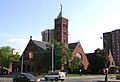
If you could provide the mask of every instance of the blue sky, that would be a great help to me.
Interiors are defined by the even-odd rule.
[[[116,29],[120,29],[120,0],[0,0],[0,46],[7,46],[7,45],[19,50],[23,51],[25,48],[29,40],[29,37],[32,36],[34,40],[42,41],[41,37],[41,31],[43,31],[46,29],[53,29],[54,27],[54,20],[58,15],[60,11],[60,4],[64,5],[63,6],[63,16],[69,19],[69,43],[80,41],[81,44],[86,54],[87,53],[92,53],[97,48],[102,48],[102,42],[103,41],[98,38],[102,36],[104,32],[108,32]]]

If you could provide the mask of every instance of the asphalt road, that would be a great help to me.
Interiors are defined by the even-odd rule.
[[[102,75],[98,76],[91,76],[79,77],[81,76],[77,77],[66,77],[66,78],[63,82],[96,82],[100,80],[101,82],[101,80],[104,81],[104,76]],[[13,82],[12,79],[13,78],[1,77],[0,78],[0,82]],[[41,82],[61,82],[63,81],[45,81],[44,78],[41,78]],[[115,78],[115,76],[109,76],[108,79],[109,81],[114,80],[116,81]],[[120,80],[116,80],[118,81],[116,82],[120,82]]]
[[[91,82],[104,81],[105,80],[105,76],[103,75],[100,75],[96,76],[88,76],[80,77],[82,76],[76,77],[65,77],[67,78],[63,81],[65,82]],[[108,79],[108,81],[112,81],[115,80],[116,82],[115,76],[109,76]],[[43,82],[63,82],[61,81],[46,81],[43,79],[40,80]],[[119,81],[117,80],[119,82],[120,82],[120,79]]]
[[[70,78],[67,78],[62,82],[93,82],[93,78],[84,78],[72,77],[68,77]],[[12,79],[13,78],[0,78],[0,82],[13,82]],[[46,81],[43,79],[41,79],[41,82],[61,82],[63,81]]]

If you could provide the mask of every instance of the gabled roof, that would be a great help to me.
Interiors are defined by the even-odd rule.
[[[69,48],[74,50],[78,43],[79,42],[74,42],[76,43],[72,43],[68,44],[68,46]]]
[[[72,55],[74,57],[78,54],[82,56],[82,65],[83,65],[85,70],[87,70],[89,63],[87,58],[81,45],[79,41],[78,42],[72,43],[69,44],[68,47],[73,50]]]
[[[48,47],[45,45],[48,45],[48,43],[39,41],[33,40],[32,40],[34,43],[35,44],[39,47],[44,49],[44,50]]]

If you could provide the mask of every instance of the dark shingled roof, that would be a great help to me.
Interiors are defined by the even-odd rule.
[[[46,50],[48,43],[47,42],[43,42],[34,40],[32,40],[34,43],[35,44],[40,48],[44,49],[45,50]]]
[[[68,44],[68,47],[71,49],[75,49],[76,45],[77,47],[78,42],[74,42],[76,43],[72,43]]]

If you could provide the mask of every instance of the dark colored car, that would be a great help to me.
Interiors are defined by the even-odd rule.
[[[40,79],[38,79],[33,75],[29,73],[20,73],[13,76],[13,82],[40,82]]]

